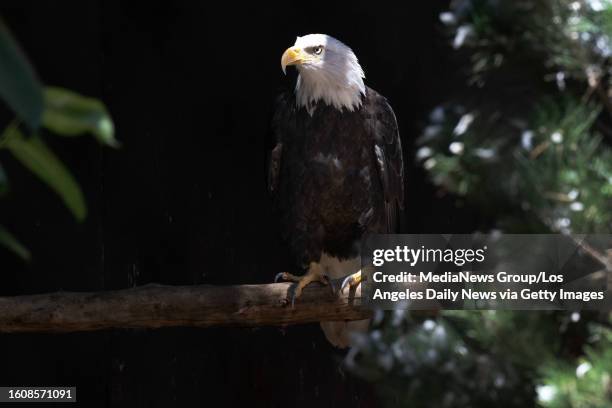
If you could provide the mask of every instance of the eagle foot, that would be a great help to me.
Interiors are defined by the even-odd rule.
[[[352,290],[358,286],[362,281],[362,279],[363,281],[361,269],[359,271],[353,274],[347,276],[343,279],[339,289],[339,293],[342,293],[346,287],[350,287],[350,290]]]
[[[306,274],[302,276],[298,276],[285,272],[278,273],[275,277],[275,282],[281,281],[290,282],[294,282],[297,284],[293,290],[291,297],[291,307],[293,308],[295,304],[295,300],[300,297],[304,288],[312,282],[319,282],[325,285],[330,285],[330,278],[325,274],[322,266],[315,262],[311,262]]]

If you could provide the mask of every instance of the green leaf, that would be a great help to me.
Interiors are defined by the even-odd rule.
[[[6,148],[25,166],[56,192],[61,197],[65,204],[71,211],[77,220],[81,221],[86,217],[87,209],[83,195],[77,183],[69,171],[63,164],[39,137],[34,136],[26,138],[16,125],[12,124],[4,130],[3,134],[0,138],[0,148]]]
[[[0,96],[33,131],[38,128],[41,122],[43,110],[43,92],[42,87],[33,69],[25,56],[12,36],[6,25],[0,19]]]
[[[30,261],[31,257],[29,250],[22,245],[10,232],[0,225],[0,245],[3,246],[21,258],[26,261]]]
[[[47,87],[45,90],[45,109],[43,113],[43,126],[60,135],[67,136],[75,136],[87,133],[93,134],[101,143],[113,147],[120,146],[114,136],[114,125],[110,116],[104,104],[97,99],[86,97],[65,89],[56,87]]]
[[[1,164],[0,165],[0,195],[5,194],[8,189],[8,180]]]

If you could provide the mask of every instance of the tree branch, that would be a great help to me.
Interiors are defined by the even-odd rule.
[[[368,318],[371,312],[359,306],[359,293],[355,293],[333,296],[329,287],[316,284],[308,285],[293,307],[286,301],[292,290],[292,284],[288,283],[227,286],[165,286],[152,284],[132,289],[90,293],[62,292],[47,294],[10,297],[0,297],[0,332],[63,332],[88,331],[115,328],[154,328],[184,326],[197,327],[230,326],[252,327],[257,326],[278,326],[332,320],[356,320]]]

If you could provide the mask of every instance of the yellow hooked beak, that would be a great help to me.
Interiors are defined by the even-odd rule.
[[[311,60],[312,58],[305,52],[301,48],[293,46],[287,49],[283,54],[281,58],[281,66],[282,70],[286,75],[286,67],[292,65],[298,65]]]

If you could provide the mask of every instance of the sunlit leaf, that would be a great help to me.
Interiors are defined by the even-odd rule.
[[[43,92],[42,87],[34,71],[16,42],[5,24],[0,19],[0,96],[30,128],[35,129],[40,125],[43,111]]]
[[[7,229],[0,225],[0,245],[6,248],[27,262],[31,259],[31,255],[28,249],[23,246]]]
[[[43,125],[57,134],[67,136],[76,136],[87,133],[93,134],[101,143],[117,148],[119,144],[114,136],[114,125],[103,103],[96,99],[83,96],[71,91],[62,88],[54,87],[47,87],[45,90],[45,108],[43,114]]]
[[[77,220],[82,221],[86,216],[87,210],[83,195],[77,183],[69,171],[40,138],[35,136],[26,138],[20,130],[14,125],[9,125],[0,138],[0,148],[6,148],[25,166],[56,192],[61,197],[65,204],[72,212]]]

